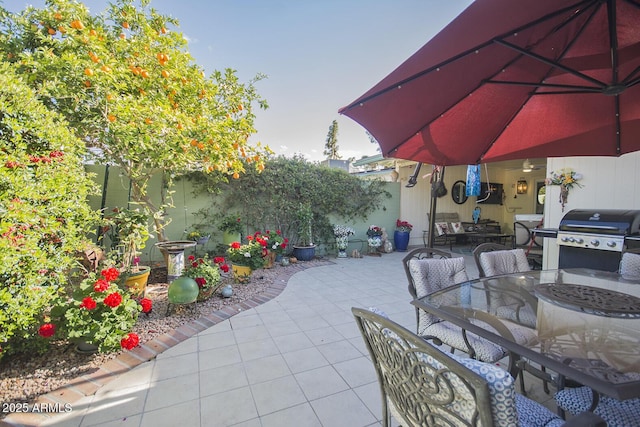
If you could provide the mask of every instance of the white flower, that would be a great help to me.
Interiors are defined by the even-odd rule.
[[[249,252],[245,252],[244,254],[245,258],[249,258],[251,257],[251,253]]]

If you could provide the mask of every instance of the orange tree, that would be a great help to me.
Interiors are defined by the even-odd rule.
[[[132,198],[154,218],[154,227],[159,239],[163,240],[163,211],[171,202],[171,188],[174,177],[192,171],[217,172],[216,176],[239,178],[246,164],[261,171],[264,167],[263,157],[271,151],[266,146],[248,144],[249,136],[254,133],[254,106],[266,108],[266,103],[256,92],[254,84],[261,76],[247,83],[241,83],[233,70],[216,71],[207,77],[188,52],[186,38],[178,31],[178,22],[150,8],[148,0],[120,0],[112,4],[104,14],[91,15],[82,3],[66,0],[48,0],[44,9],[29,8],[16,15],[5,14],[4,25],[6,32],[0,41],[8,59],[20,73],[24,74],[45,105],[61,113],[69,122],[74,132],[88,144],[99,161],[120,167],[131,182]],[[150,179],[160,172],[163,177],[163,190],[160,196],[151,195],[148,190]]]

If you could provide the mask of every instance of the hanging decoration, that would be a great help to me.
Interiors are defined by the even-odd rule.
[[[569,168],[564,168],[558,171],[551,171],[551,177],[545,179],[545,185],[560,185],[560,190],[559,203],[561,203],[563,212],[568,199],[569,190],[575,186],[582,188],[582,185],[576,181],[583,178],[582,174],[576,172]]]
[[[468,165],[467,169],[466,188],[466,196],[480,196],[481,192],[481,187],[480,183],[481,179],[481,172],[480,165],[479,164],[475,165]]]

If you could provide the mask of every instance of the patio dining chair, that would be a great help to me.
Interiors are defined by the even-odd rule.
[[[433,426],[437,425],[474,426],[545,426],[549,427],[564,426],[606,426],[598,416],[587,412],[566,422],[545,407],[515,392],[513,377],[509,373],[494,365],[445,353],[396,323],[382,316],[363,309],[351,308],[375,368],[380,388],[382,401],[382,427],[391,426],[391,415],[404,426]]]
[[[449,253],[430,248],[419,248],[412,251],[404,257],[403,264],[408,280],[408,289],[413,298],[420,298],[438,291],[454,284],[469,280],[465,268],[465,261],[463,257],[451,258]],[[439,318],[416,306],[417,334],[427,340],[431,340],[438,345],[445,344],[451,348],[451,352],[458,350],[467,353],[472,357],[482,361],[494,363],[509,355],[509,371],[514,373],[517,357],[498,345],[473,333],[469,333],[457,325]],[[524,345],[536,341],[537,337],[531,329],[520,326],[508,321],[503,321],[504,325],[520,344]],[[476,320],[478,325],[499,335],[499,332],[491,325],[481,320]],[[460,298],[470,298],[470,295],[460,295]]]
[[[505,245],[489,242],[478,245],[473,251],[474,259],[481,277],[488,277],[521,272],[526,272],[532,270],[523,248],[511,249]],[[500,301],[487,301],[488,305],[497,307],[494,314],[500,318],[507,319],[532,328],[536,328],[537,320],[537,304],[531,304],[512,294],[506,292],[501,294]],[[543,386],[544,391],[548,394],[549,390],[548,383],[544,378],[545,367],[540,367],[542,372]],[[524,375],[520,374],[520,380],[521,390],[525,393]],[[526,366],[525,362],[518,362]]]
[[[597,405],[593,411],[605,421],[609,427],[625,427],[640,426],[640,398],[630,399],[622,401],[606,396],[600,396],[597,401]],[[574,414],[590,410],[593,402],[593,392],[589,387],[584,386],[575,388],[564,388],[556,393],[555,398],[560,412],[563,416],[565,411]]]
[[[633,277],[635,278],[640,277],[640,250],[636,249],[632,249],[624,252],[622,255],[619,268],[619,274],[624,277]]]
[[[489,242],[478,245],[473,251],[474,260],[478,268],[480,277],[488,277],[496,275],[530,271],[531,269],[524,250],[520,248],[512,249],[504,245]]]

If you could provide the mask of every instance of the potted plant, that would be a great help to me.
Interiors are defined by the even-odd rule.
[[[368,237],[368,245],[370,249],[370,253],[372,252],[376,252],[378,248],[382,245],[382,236],[383,232],[381,227],[375,225],[371,225],[368,229],[366,233]]]
[[[338,249],[338,258],[347,258],[346,250],[348,246],[348,240],[350,235],[354,235],[355,233],[354,229],[350,227],[342,225],[333,225],[334,236],[336,239],[336,245]]]
[[[312,260],[315,256],[315,250],[316,246],[313,242],[312,224],[313,220],[313,212],[309,203],[301,204],[297,212],[298,234],[298,243],[293,246],[293,254],[298,260],[307,261]]]
[[[138,209],[114,208],[109,216],[104,217],[111,242],[110,260],[118,269],[126,286],[130,288],[135,296],[143,296],[151,267],[139,265],[139,250],[144,248],[147,240],[151,237],[148,227],[148,215]]]
[[[397,219],[396,224],[396,229],[394,233],[394,243],[397,251],[407,251],[411,231],[413,227],[411,224],[406,221],[402,221],[399,219]]]
[[[267,244],[267,248],[269,253],[269,257],[272,262],[280,262],[285,251],[288,246],[289,239],[283,236],[281,230],[277,230],[274,234],[269,229],[261,236],[266,240]]]
[[[197,245],[204,245],[209,241],[210,235],[206,234],[205,234],[196,226],[194,226],[187,234],[187,239],[195,241]]]
[[[223,244],[227,245],[231,243],[236,241],[240,241],[243,228],[241,218],[237,215],[230,214],[223,217],[220,221],[218,227],[223,233]]]
[[[71,298],[61,297],[52,308],[50,324],[78,346],[80,352],[91,351],[91,345],[98,351],[103,352],[117,351],[121,348],[131,349],[138,345],[139,339],[135,333],[131,332],[140,312],[150,312],[152,308],[151,300],[144,298],[137,300],[127,291],[119,287],[116,282],[120,274],[117,268],[111,267],[101,271],[100,277],[91,272],[74,290]]]
[[[189,277],[195,280],[198,286],[199,290],[197,301],[204,301],[211,297],[221,284],[221,278],[220,271],[221,267],[218,263],[219,259],[214,259],[213,265],[210,260],[206,258],[197,258],[193,255],[190,255],[186,264],[182,272],[182,276]]]
[[[246,282],[251,275],[252,271],[263,267],[264,263],[264,256],[267,254],[266,243],[263,239],[256,239],[252,236],[247,236],[247,244],[242,244],[237,241],[230,244],[227,250],[228,257],[232,264],[232,268],[235,280],[239,282]]]

